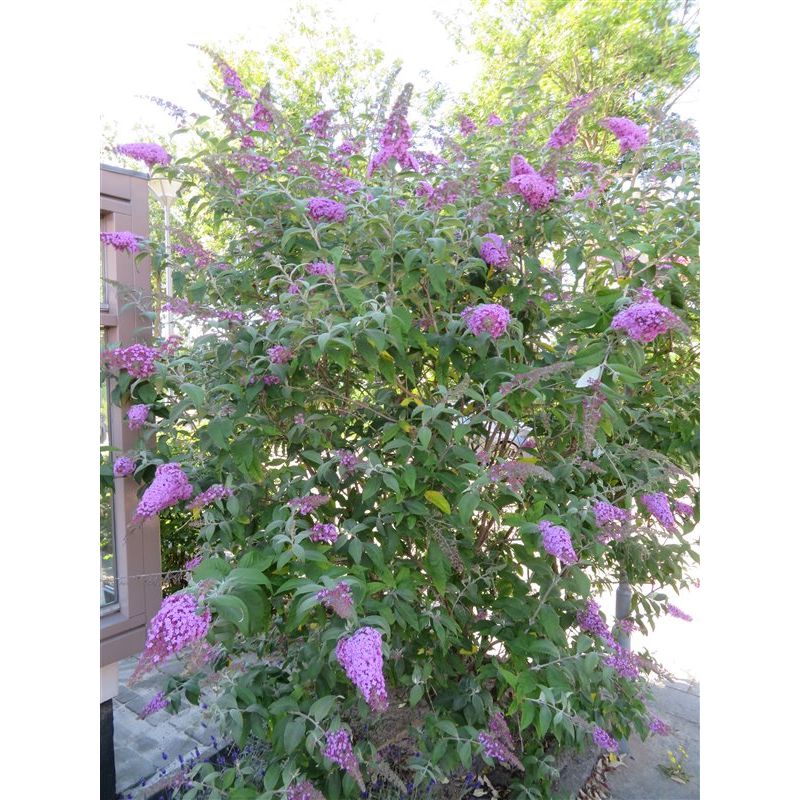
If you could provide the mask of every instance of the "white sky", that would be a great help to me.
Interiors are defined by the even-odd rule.
[[[174,129],[168,116],[149,101],[137,98],[137,94],[163,98],[191,110],[203,110],[204,104],[197,94],[197,89],[204,88],[209,69],[208,57],[187,44],[218,43],[236,43],[256,50],[284,29],[292,2],[230,0],[213,6],[168,0],[157,3],[147,0],[133,7],[109,5],[106,10],[113,18],[100,47],[102,62],[111,66],[100,71],[100,110],[104,119],[117,122],[120,140],[132,138],[136,122],[154,125],[166,133]],[[467,91],[477,74],[478,61],[467,54],[457,54],[434,10],[448,16],[466,12],[468,0],[404,0],[397,2],[371,0],[324,0],[316,5],[332,8],[339,22],[347,25],[362,39],[380,47],[385,52],[387,64],[400,57],[405,66],[399,80],[415,80],[421,70],[429,70],[432,77],[447,84],[456,92]],[[121,52],[130,52],[131,58],[120,57]]]

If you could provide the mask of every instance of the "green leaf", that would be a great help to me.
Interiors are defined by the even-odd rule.
[[[548,730],[552,719],[552,711],[550,707],[542,704],[540,704],[538,718],[536,722],[536,729],[540,738],[544,737]]]
[[[200,408],[205,402],[205,394],[202,388],[190,383],[184,383],[180,385],[181,391],[189,397],[196,408]]]
[[[247,607],[242,599],[232,594],[228,594],[210,598],[209,603],[223,618],[235,624],[243,634],[247,634],[249,627],[249,612]]]
[[[418,432],[418,442],[422,448],[427,448],[430,442],[431,438],[431,430],[426,427],[421,427]]]
[[[330,712],[336,701],[335,696],[327,695],[316,700],[309,709],[309,715],[311,716],[318,722],[322,721]]]
[[[287,753],[292,753],[298,746],[305,736],[305,721],[300,718],[296,718],[289,721],[284,732],[284,746]]]
[[[420,684],[415,684],[411,689],[409,696],[409,703],[411,707],[416,706],[422,697],[424,693],[424,687]]]
[[[441,492],[429,490],[424,493],[425,498],[444,513],[449,515],[451,512],[451,508],[449,503]]]

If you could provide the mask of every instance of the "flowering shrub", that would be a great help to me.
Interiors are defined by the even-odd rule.
[[[346,130],[333,109],[301,121],[219,61],[222,89],[211,117],[195,117],[181,137],[199,136],[196,154],[170,159],[140,145],[136,151],[159,173],[180,181],[185,224],[169,257],[158,242],[138,243],[155,259],[172,261],[175,297],[166,298],[188,336],[152,347],[130,343],[103,356],[117,402],[142,434],[134,478],[141,483],[140,518],[165,512],[197,533],[186,590],[167,599],[150,627],[142,670],[176,656],[188,669],[169,678],[153,707],[197,701],[203,687],[217,687],[219,721],[240,746],[252,735],[269,744],[264,771],[213,776],[211,765],[197,766],[189,781],[257,794],[284,790],[290,798],[349,797],[397,772],[418,784],[458,779],[495,761],[509,770],[517,796],[546,797],[558,749],[593,744],[614,751],[620,738],[659,730],[647,707],[644,680],[653,663],[616,643],[593,597],[625,576],[633,589],[633,611],[614,630],[644,629],[665,613],[687,618],[649,586],[685,587],[696,514],[692,476],[697,470],[697,148],[671,116],[649,116],[645,133],[600,114],[613,110],[613,96],[596,112],[591,91],[539,124],[537,135],[517,108],[457,117],[433,153],[407,121],[412,87],[404,87],[385,122]],[[665,166],[681,162],[680,181]],[[576,195],[589,182],[592,202]]]

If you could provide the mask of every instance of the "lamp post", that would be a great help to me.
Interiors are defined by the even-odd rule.
[[[171,299],[173,290],[172,281],[172,270],[170,261],[171,253],[170,228],[171,214],[171,206],[176,197],[181,186],[180,182],[164,178],[151,178],[148,183],[150,190],[155,196],[163,207],[164,213],[166,280],[166,294]],[[173,317],[172,312],[168,310],[166,318],[166,328],[167,338],[173,335]]]

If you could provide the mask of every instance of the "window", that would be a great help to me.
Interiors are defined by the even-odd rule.
[[[101,469],[100,504],[100,603],[101,611],[107,612],[118,607],[118,589],[116,555],[116,545],[113,478],[112,469],[113,462],[111,428],[109,414],[109,390],[107,381],[103,378],[100,389],[100,437]],[[101,346],[104,350],[107,345],[105,332],[101,329]]]

